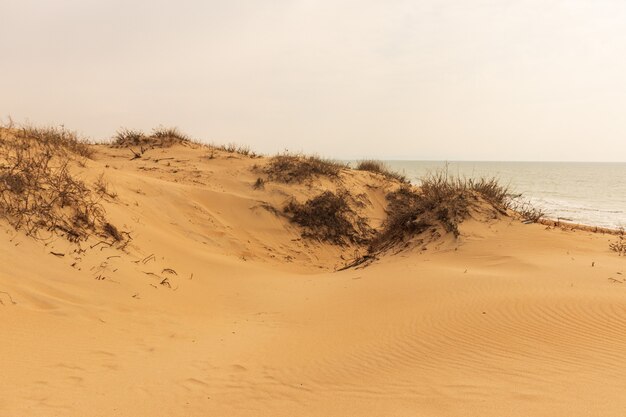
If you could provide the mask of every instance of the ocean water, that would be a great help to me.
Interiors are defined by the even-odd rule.
[[[447,168],[449,174],[467,177],[496,177],[504,184],[509,185],[513,193],[522,193],[523,197],[544,210],[548,218],[564,220],[587,225],[615,228],[626,228],[626,163],[581,163],[559,162],[468,162],[404,161],[385,161],[390,168],[404,174],[413,182],[418,184],[423,176]]]

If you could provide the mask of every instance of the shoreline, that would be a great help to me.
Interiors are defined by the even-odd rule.
[[[624,229],[616,228],[617,229],[598,226],[596,226],[560,220],[560,219],[543,218],[537,221],[538,224],[542,224],[547,226],[556,227],[560,228],[564,230],[578,230],[596,233],[615,235],[624,235],[626,232]]]

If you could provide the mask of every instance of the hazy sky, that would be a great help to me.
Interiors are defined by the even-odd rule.
[[[449,160],[555,160],[626,161],[626,0],[321,0],[176,0],[125,1],[113,0],[0,0],[0,115],[39,124],[62,123],[95,139],[111,137],[120,126],[147,130],[160,124],[177,126],[204,141],[243,143],[261,152],[304,151],[340,158],[444,159]]]

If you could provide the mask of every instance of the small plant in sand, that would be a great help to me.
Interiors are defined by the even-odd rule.
[[[94,185],[95,187],[95,191],[102,197],[108,197],[114,199],[118,196],[117,195],[116,193],[109,190],[109,185],[108,183],[104,177],[104,173],[102,173],[97,179]]]
[[[362,160],[357,163],[356,170],[367,171],[379,174],[389,179],[398,181],[404,183],[408,182],[407,178],[403,175],[388,168],[388,166],[381,161],[375,160]]]
[[[265,185],[265,181],[264,179],[259,177],[255,182],[253,185],[254,190],[263,189]]]
[[[315,177],[323,176],[334,178],[338,177],[341,170],[347,168],[347,164],[331,160],[321,158],[317,156],[310,156],[286,154],[273,156],[263,170],[268,176],[268,180],[286,183],[300,183]]]
[[[511,200],[509,207],[515,212],[523,219],[525,223],[537,223],[545,216],[545,212],[540,208],[535,205],[529,201],[520,199],[522,198],[518,196],[518,198]]]
[[[618,237],[617,241],[609,243],[609,248],[620,256],[626,256],[626,239],[622,233]]]
[[[304,203],[291,202],[284,208],[284,212],[290,216],[290,220],[303,228],[302,236],[309,238],[313,238],[341,245],[349,242],[356,243],[362,243],[366,241],[371,232],[365,220],[359,216],[350,206],[351,197],[347,191],[335,193],[327,191],[308,200]]]

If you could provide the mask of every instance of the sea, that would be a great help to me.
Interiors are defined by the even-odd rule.
[[[549,162],[484,162],[404,161],[394,160],[385,162],[389,168],[403,174],[412,182],[419,185],[420,179],[427,175],[438,171],[447,170],[448,174],[467,178],[496,177],[503,184],[509,186],[512,193],[519,194],[546,213],[546,217],[581,224],[615,229],[626,228],[626,163]]]

